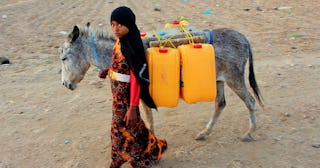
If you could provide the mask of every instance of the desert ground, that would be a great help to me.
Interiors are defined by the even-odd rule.
[[[246,0],[242,1],[232,0],[183,0],[81,0],[77,1],[67,0],[0,0],[0,57],[7,57],[12,64],[0,64],[0,168],[97,168],[108,167],[111,161],[110,148],[111,94],[109,80],[98,79],[96,67],[92,67],[74,92],[67,89],[61,84],[59,49],[74,25],[85,25],[88,21],[94,26],[99,26],[110,31],[109,17],[112,10],[121,5],[126,5],[136,13],[137,23],[141,31],[150,31],[162,28],[166,24],[182,15],[192,24],[201,29],[232,28],[246,35],[252,46],[256,78],[264,99],[265,109],[257,105],[257,129],[253,136],[255,141],[249,143],[239,140],[249,126],[248,111],[244,104],[230,89],[226,87],[226,97],[227,105],[209,137],[202,141],[193,140],[197,133],[205,127],[214,110],[214,102],[204,102],[193,104],[187,104],[181,100],[176,108],[161,107],[154,114],[156,136],[167,140],[169,147],[159,164],[154,167],[163,168],[288,168],[311,168],[320,167],[320,90],[320,38],[319,1],[297,0]],[[131,167],[127,164],[122,167]]]

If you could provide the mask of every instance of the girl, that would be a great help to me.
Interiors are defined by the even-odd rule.
[[[157,139],[145,125],[140,115],[139,108],[139,99],[141,98],[149,108],[157,109],[155,104],[149,93],[148,70],[146,66],[146,61],[144,47],[140,36],[140,32],[137,27],[135,21],[135,16],[131,9],[125,6],[121,6],[113,11],[111,15],[111,22],[112,30],[117,39],[114,48],[112,56],[112,61],[108,71],[111,81],[111,86],[113,97],[113,113],[111,125],[111,137],[112,149],[111,153],[112,159],[111,168],[116,168],[121,167],[122,164],[129,161],[131,166],[135,168],[145,168],[152,167],[153,164],[160,160],[162,153],[167,149],[167,141]]]

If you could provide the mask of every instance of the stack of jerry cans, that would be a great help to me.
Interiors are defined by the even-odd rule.
[[[180,96],[179,92],[180,88],[180,57],[178,49],[172,48],[166,48],[152,47],[147,49],[146,54],[148,66],[150,82],[149,90],[151,95],[155,102],[158,107],[174,107],[178,104]]]
[[[216,96],[216,75],[215,60],[214,49],[211,44],[189,44],[185,45],[182,45],[178,47],[181,57],[181,96],[184,101],[188,103],[193,103],[207,101],[211,101],[215,100]]]

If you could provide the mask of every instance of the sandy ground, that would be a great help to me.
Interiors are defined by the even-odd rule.
[[[240,31],[247,36],[253,48],[256,77],[264,98],[265,110],[257,105],[257,129],[254,135],[255,141],[250,143],[241,142],[240,138],[248,127],[248,113],[244,104],[230,89],[226,89],[227,106],[210,136],[204,141],[197,141],[193,139],[200,130],[204,128],[214,109],[213,103],[199,103],[190,105],[181,101],[176,108],[161,108],[155,115],[155,129],[157,136],[168,140],[169,148],[157,168],[206,168],[210,167],[243,168],[267,168],[271,167],[292,168],[308,168],[320,166],[320,116],[320,93],[319,89],[320,69],[320,20],[319,3],[315,1],[272,0],[268,1],[258,0],[246,1],[228,0],[221,1],[203,0],[191,0],[187,1],[177,0],[143,0],[139,1],[121,0],[81,0],[77,1],[65,0],[0,0],[0,56],[9,58],[12,64],[0,66],[0,168],[55,168],[60,167],[73,168],[98,168],[107,167],[110,163],[110,142],[109,133],[111,117],[111,101],[109,81],[102,80],[97,77],[97,68],[91,68],[77,90],[71,92],[62,86],[59,71],[58,49],[66,38],[63,32],[70,32],[75,24],[83,25],[89,21],[95,26],[99,25],[110,31],[109,17],[112,10],[120,5],[127,5],[135,11],[139,27],[144,31],[155,30],[182,15],[199,28],[204,29],[227,27]],[[213,14],[202,14],[206,10],[211,10]],[[161,11],[155,11],[154,7],[160,7]],[[127,163],[124,167],[130,167]]]

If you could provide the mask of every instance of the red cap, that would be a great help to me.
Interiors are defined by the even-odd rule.
[[[202,48],[202,44],[194,44],[194,48]]]
[[[168,49],[166,48],[159,48],[159,52],[162,53],[167,53],[168,51]]]
[[[148,33],[142,32],[140,34],[141,37],[145,37],[147,34]]]
[[[180,21],[179,20],[176,20],[172,21],[172,24],[176,24],[174,25],[180,24]]]

